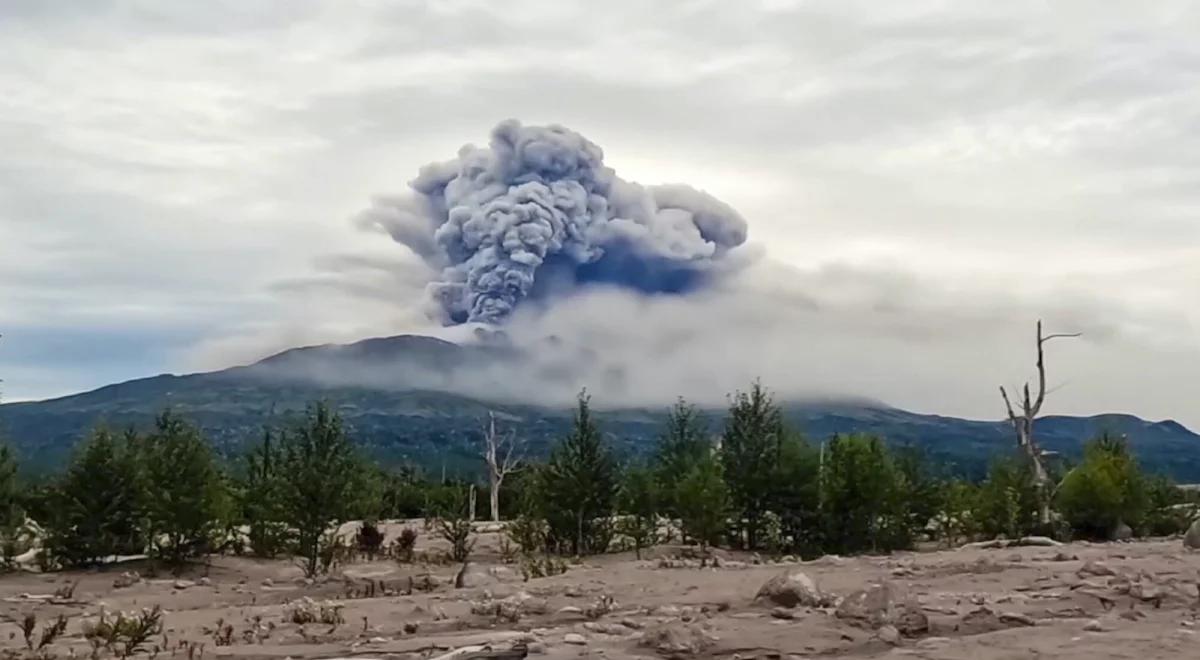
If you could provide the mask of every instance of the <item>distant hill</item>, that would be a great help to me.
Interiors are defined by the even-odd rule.
[[[25,464],[41,471],[61,466],[85,431],[101,422],[115,428],[149,425],[156,414],[168,406],[200,424],[220,452],[231,457],[260,436],[264,425],[279,425],[299,415],[310,401],[323,399],[338,407],[355,439],[374,457],[385,463],[413,462],[434,469],[473,470],[477,464],[476,441],[481,418],[490,410],[521,430],[535,452],[543,452],[569,429],[571,410],[556,407],[489,402],[454,393],[456,379],[487,366],[504,366],[523,357],[505,346],[463,346],[428,337],[402,336],[288,350],[251,365],[192,375],[162,375],[106,386],[90,392],[44,401],[0,405],[0,423]],[[1007,424],[914,413],[866,400],[782,402],[788,422],[816,440],[838,433],[867,432],[883,435],[891,444],[918,446],[933,458],[970,474],[981,474],[991,456],[1011,450],[1014,443]],[[1200,481],[1200,437],[1175,421],[1152,422],[1128,415],[1100,415],[1089,417],[1048,416],[1040,420],[1036,429],[1044,448],[1077,457],[1084,441],[1105,429],[1127,436],[1144,466],[1186,482]],[[597,417],[622,453],[634,455],[652,446],[665,416],[666,406],[640,409],[601,410]],[[724,410],[703,411],[713,433],[719,432]]]

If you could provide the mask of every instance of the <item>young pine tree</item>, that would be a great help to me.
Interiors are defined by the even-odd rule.
[[[295,531],[295,553],[302,559],[302,566],[307,576],[314,576],[322,570],[321,556],[332,541],[328,535],[349,518],[355,507],[361,466],[355,451],[344,431],[340,417],[323,403],[310,407],[305,422],[280,439],[279,495],[283,521]]]
[[[17,464],[12,452],[7,445],[0,444],[0,569],[9,566],[19,551],[18,546],[24,521],[24,512],[20,504],[17,471]]]
[[[712,450],[712,444],[706,436],[706,430],[695,407],[680,399],[669,411],[665,429],[660,437],[654,460],[654,472],[662,499],[661,505],[664,511],[672,515],[679,515],[673,499],[678,482],[697,464],[708,457]]]
[[[279,475],[280,451],[273,441],[272,432],[266,428],[261,444],[248,452],[244,460],[245,472],[240,486],[241,506],[241,516],[248,529],[248,539],[251,552],[257,557],[274,558],[285,550],[289,539],[289,530],[283,522],[282,504],[280,500],[281,481]]]
[[[649,547],[657,543],[658,516],[660,504],[660,497],[658,484],[652,471],[645,467],[633,466],[626,470],[622,480],[619,495],[619,510],[623,515],[619,522],[617,531],[633,541],[636,557],[640,560],[643,548]]]
[[[539,492],[550,532],[551,542],[561,548],[567,546],[574,555],[601,553],[606,551],[612,534],[610,519],[613,513],[618,484],[616,463],[591,414],[588,397],[585,392],[580,394],[572,433],[554,448],[548,462],[540,472]]]
[[[825,548],[836,552],[887,551],[907,547],[911,541],[907,504],[903,499],[903,491],[899,486],[901,479],[888,451],[879,438],[866,435],[836,436],[827,446],[822,474],[821,499]]]
[[[98,428],[76,451],[68,468],[51,489],[44,547],[49,563],[70,567],[95,565],[131,546],[135,539],[144,538],[142,519],[145,506],[136,457],[131,448],[104,428]]]
[[[218,468],[209,445],[197,428],[167,410],[157,417],[155,429],[144,442],[144,481],[148,496],[146,509],[154,554],[175,570],[180,570],[190,559],[209,553],[228,513],[229,500],[225,481]]]
[[[755,382],[749,392],[739,392],[734,396],[722,438],[721,453],[724,475],[739,524],[739,539],[743,530],[746,544],[751,548],[757,547],[761,518],[767,510],[771,488],[772,475],[785,434],[781,411],[773,402],[771,395],[759,382]]]
[[[771,486],[767,508],[779,517],[781,547],[773,549],[782,552],[816,552],[820,543],[819,472],[820,457],[819,451],[804,440],[798,433],[788,433],[781,444],[779,453],[772,470]]]
[[[721,463],[714,456],[707,456],[701,460],[679,481],[675,498],[684,533],[699,544],[704,554],[711,545],[718,543],[726,528],[731,504],[726,480],[723,476]]]

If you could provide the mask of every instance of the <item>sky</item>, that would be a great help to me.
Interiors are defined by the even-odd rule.
[[[439,331],[420,304],[428,268],[406,248],[353,222],[375,196],[401,193],[423,164],[450,158],[466,143],[484,144],[492,127],[504,119],[569,126],[604,148],[605,162],[627,180],[648,184],[686,182],[734,206],[750,226],[744,269],[711,291],[678,300],[599,290],[512,319],[513,335],[567,337],[609,356],[600,373],[621,372],[611,394],[649,401],[728,392],[757,376],[783,395],[828,393],[861,395],[917,411],[993,419],[1004,413],[997,388],[1031,378],[1033,323],[1084,336],[1051,344],[1049,413],[1126,412],[1200,427],[1200,9],[1189,2],[1003,2],[637,2],[470,2],[5,0],[0,15],[0,374],[5,401],[58,396],[140,376],[222,368],[300,344]]]

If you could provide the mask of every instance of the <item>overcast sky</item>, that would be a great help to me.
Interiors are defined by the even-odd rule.
[[[678,301],[581,300],[550,312],[537,323],[561,332],[614,324],[613,306],[630,313],[604,335],[681,336],[688,364],[716,351],[742,362],[734,377],[757,373],[781,390],[851,392],[920,411],[994,419],[1003,411],[995,386],[1029,376],[1032,326],[1040,315],[1057,331],[1084,331],[1085,338],[1052,346],[1050,413],[1128,412],[1200,425],[1200,7],[1190,2],[855,2],[745,1],[467,2],[3,0],[0,4],[0,372],[6,400],[49,397],[145,375],[224,367],[300,344],[430,330],[418,299],[427,274],[406,249],[351,222],[374,195],[400,192],[423,163],[448,158],[505,118],[566,125],[599,144],[621,177],[645,183],[687,182],[735,206],[750,223],[749,254],[760,255],[738,281],[679,312]],[[715,373],[711,389],[732,387]]]

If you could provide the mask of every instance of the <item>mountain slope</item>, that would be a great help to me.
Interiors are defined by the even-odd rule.
[[[180,376],[162,375],[103,387],[93,391],[58,399],[0,405],[0,423],[27,465],[49,470],[63,463],[75,442],[95,424],[148,426],[159,411],[170,407],[201,424],[219,451],[232,456],[260,435],[264,425],[279,425],[299,415],[310,401],[323,398],[339,408],[354,436],[372,455],[386,462],[410,461],[436,468],[473,469],[477,461],[475,443],[481,418],[492,409],[530,440],[533,452],[542,452],[569,428],[571,410],[544,406],[491,403],[449,392],[456,380],[483,366],[504,366],[522,358],[504,346],[462,346],[427,337],[405,336],[370,340],[344,346],[332,345],[291,349],[251,365],[215,372]],[[918,446],[939,460],[978,475],[992,456],[1010,450],[1014,442],[1007,424],[912,413],[867,400],[784,402],[786,420],[811,438],[820,439],[836,433],[867,432],[883,435],[892,443]],[[1200,437],[1174,421],[1150,422],[1129,415],[1102,415],[1091,417],[1048,416],[1038,422],[1037,433],[1045,448],[1077,456],[1084,440],[1105,429],[1127,435],[1144,465],[1184,481],[1200,481]],[[652,445],[666,414],[665,407],[599,411],[601,424],[623,453],[637,453]],[[712,432],[719,432],[723,410],[707,410],[703,412]]]

